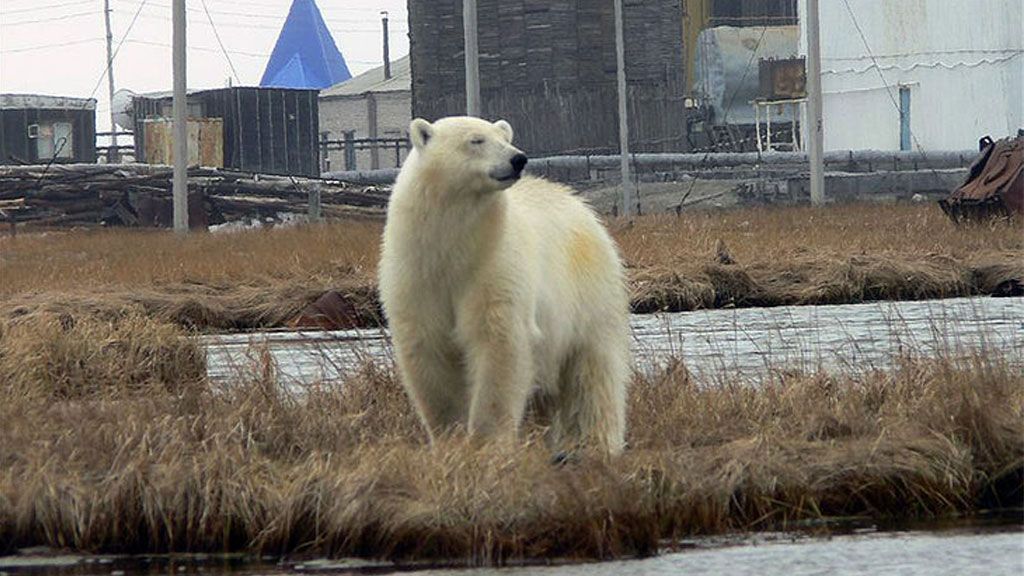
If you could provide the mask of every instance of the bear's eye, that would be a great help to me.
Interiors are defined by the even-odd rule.
[[[471,139],[470,143],[474,145],[480,145],[484,144],[485,140],[484,138],[480,137],[474,137],[476,138]]]

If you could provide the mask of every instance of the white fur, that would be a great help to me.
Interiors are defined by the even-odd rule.
[[[400,171],[389,206],[380,266],[380,294],[393,337],[401,379],[432,439],[461,426],[473,437],[487,440],[515,436],[531,397],[554,445],[566,449],[586,444],[616,454],[624,446],[626,389],[629,376],[628,301],[621,264],[614,243],[593,212],[565,186],[526,176],[517,182],[496,180],[513,174],[509,160],[520,151],[511,145],[512,130],[509,124],[462,117],[442,119],[433,124],[417,119],[409,126],[414,148]]]

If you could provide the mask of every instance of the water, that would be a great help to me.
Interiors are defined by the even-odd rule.
[[[293,574],[382,574],[411,573],[420,576],[563,576],[718,575],[809,576],[813,575],[986,576],[1018,576],[1024,572],[1024,535],[1021,525],[978,527],[965,523],[961,528],[932,531],[876,532],[871,529],[835,536],[815,537],[800,533],[765,533],[742,536],[702,538],[683,542],[683,550],[650,558],[596,563],[514,567],[497,569],[433,568],[423,564],[397,565],[387,562],[352,559],[331,560],[279,561],[234,555],[124,556],[45,555],[38,551],[19,556],[0,557],[0,574],[48,574],[121,576],[148,574],[261,574],[281,576]]]
[[[423,575],[480,576],[517,575],[584,576],[667,576],[671,575],[706,576],[755,574],[765,576],[848,576],[880,575],[907,576],[961,576],[974,575],[997,576],[1018,576],[1024,572],[1024,536],[1019,532],[995,534],[981,533],[925,533],[917,532],[842,536],[828,539],[752,540],[745,545],[674,553],[643,560],[609,562],[597,564],[504,570],[480,570],[468,571],[434,570],[418,573]]]
[[[681,358],[697,375],[712,376],[725,373],[755,378],[773,369],[798,369],[857,370],[888,367],[896,358],[910,354],[929,356],[941,354],[966,354],[985,347],[1002,351],[1011,362],[1024,363],[1024,298],[967,298],[909,302],[885,302],[851,305],[732,309],[632,316],[634,360],[641,369],[656,366],[672,357]],[[253,346],[264,348],[274,360],[282,381],[301,383],[340,378],[365,360],[390,361],[391,349],[385,329],[326,332],[290,332],[208,336],[203,338],[208,352],[208,373],[215,379],[225,379],[250,366],[257,353]]]

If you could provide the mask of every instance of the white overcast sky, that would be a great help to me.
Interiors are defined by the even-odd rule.
[[[97,98],[97,130],[109,130],[109,107],[106,78],[102,76],[106,65],[103,0],[0,0],[0,93],[28,93]],[[243,86],[258,84],[287,14],[292,0],[188,0],[188,88],[224,87],[232,73],[204,9],[204,2]],[[116,87],[141,92],[170,90],[172,86],[171,65],[171,0],[111,0],[114,47],[124,38],[114,64]],[[408,29],[406,0],[315,0],[353,76],[382,64],[381,10],[389,11],[391,56],[393,60],[408,54]],[[129,31],[129,27],[140,6],[142,11]]]

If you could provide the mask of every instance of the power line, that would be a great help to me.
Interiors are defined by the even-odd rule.
[[[142,0],[142,2],[132,19],[124,34],[121,38],[108,61],[90,94],[90,100],[95,94],[119,53],[123,45],[138,19],[140,13],[145,5],[147,0]]]
[[[168,48],[172,48],[172,44],[164,42],[136,39],[128,40],[128,44],[134,44],[151,46]],[[229,53],[237,55],[247,56],[261,58],[266,58],[271,55],[267,53],[250,52],[238,50],[225,50]],[[220,49],[212,47],[198,46],[190,44],[187,49],[203,52],[220,53]]]
[[[216,26],[206,4],[206,0],[200,0],[209,20],[210,25],[213,30],[214,35],[223,54],[228,63],[233,75],[237,83],[241,84],[241,80],[225,47],[222,41]]]
[[[865,35],[850,5],[848,0],[843,0],[848,13],[855,28],[859,35],[871,61],[878,74],[888,96],[898,114],[902,115],[903,112],[893,93],[892,89],[888,83],[880,66],[869,45]],[[916,135],[908,124],[907,129],[917,148],[923,155],[924,151]]]
[[[0,50],[0,53],[18,53],[42,50],[54,48],[78,45],[92,42],[103,41],[105,38],[89,38],[78,40],[58,43],[54,43],[13,49],[4,49]]]
[[[850,5],[848,0],[843,0],[847,11],[855,28],[859,35],[871,61],[879,76],[885,90],[898,115],[902,118],[904,112],[895,97],[874,54],[870,47],[865,35]],[[938,178],[938,171],[932,166],[931,166],[923,147],[910,125],[909,120],[906,124],[907,132],[913,140],[914,144],[924,163],[932,172],[934,177]]]
[[[246,0],[211,0],[212,3],[217,4],[241,5],[246,7],[255,6],[269,8],[280,8],[284,5],[280,3],[254,2],[250,2]],[[326,2],[322,0],[317,4],[323,9],[326,6],[330,6],[329,11],[364,12],[376,15],[383,7],[365,8],[358,8],[343,6],[333,6],[331,2]],[[406,2],[399,3],[404,6]]]
[[[95,0],[79,0],[70,2],[52,4],[40,6],[36,6],[11,10],[6,10],[0,11],[0,16],[5,15],[19,13],[43,11],[56,8],[61,8],[86,4],[95,4]]]
[[[322,12],[332,13],[336,12],[365,13],[368,18],[377,16],[382,8],[378,7],[370,8],[356,8],[344,6],[332,6],[325,8],[329,3],[320,1],[318,4]],[[264,8],[275,8],[287,13],[287,5],[250,2],[246,1],[215,0],[211,0],[211,3],[218,4],[227,4],[233,6],[241,6],[248,8],[256,6]],[[401,17],[397,17],[393,20],[400,21],[405,21],[406,19]],[[331,20],[327,16],[323,16],[325,20]],[[245,12],[244,15],[252,14],[250,12]]]
[[[733,105],[741,87],[742,87],[752,67],[752,65],[757,56],[758,50],[764,39],[769,26],[763,26],[761,32],[747,65],[739,82],[733,92],[728,105],[723,116],[723,123],[725,123],[729,112]]]
[[[143,0],[140,6],[121,39],[116,48],[111,55],[97,81],[85,102],[81,108],[83,110],[87,107],[94,97],[104,78],[108,73],[121,48],[135,24],[141,11],[147,0]],[[54,154],[39,177],[40,183],[55,161],[59,153],[67,143],[66,137],[62,142],[60,147]],[[116,126],[110,127],[116,131]]]
[[[877,60],[869,46],[866,37],[853,12],[848,0],[844,0],[844,4],[857,31],[872,63],[878,73],[886,92],[897,111],[900,111],[900,107],[896,100]]]
[[[768,26],[762,26],[762,30],[742,75],[740,82],[736,85],[730,98],[728,106],[725,108],[722,120],[722,124],[726,126],[729,112],[750,70],[768,30]],[[681,209],[683,205],[692,193],[696,185],[697,179],[695,175],[691,180],[690,184],[686,192],[681,198],[678,209]],[[709,146],[701,162],[702,164],[707,160],[709,156],[716,148],[715,146]],[[793,122],[797,121],[794,117]]]
[[[217,25],[221,28],[234,28],[252,30],[252,29],[280,31],[283,25],[274,25],[259,23],[242,23],[222,22]],[[370,29],[339,28],[335,27],[330,27],[331,33],[358,34],[379,34],[380,30],[376,28]],[[170,22],[170,18],[161,14],[155,14],[147,13],[142,15],[142,18],[165,21]],[[207,23],[206,18],[194,19],[189,18],[189,23]],[[216,14],[216,12],[211,11],[211,14]],[[400,32],[405,30],[397,30]]]
[[[245,12],[226,10],[205,10],[191,7],[186,10],[195,13],[201,13],[208,12],[220,16],[229,16],[239,18],[244,18],[273,20],[278,22],[282,22],[287,14],[272,14],[256,12]],[[330,23],[353,24],[363,24],[369,22],[369,18],[365,20],[350,18],[343,18],[323,17],[324,21]],[[169,5],[151,2],[149,6],[170,9]],[[136,0],[119,0],[117,1],[133,3]],[[393,21],[407,22],[407,20],[396,18]],[[236,26],[249,27],[253,25],[241,24]]]
[[[126,43],[165,48],[173,48],[170,43],[156,41],[136,39],[131,39]],[[272,54],[228,49],[225,51],[231,54],[257,58],[268,58]],[[220,53],[223,51],[219,48],[203,46],[197,46],[190,44],[187,49],[203,52],[216,53]],[[378,61],[346,60],[347,63],[365,65],[378,65],[383,64]]]
[[[283,24],[251,23],[238,23],[221,21],[218,25],[221,28],[232,28],[252,30],[254,29],[265,30],[280,31]],[[329,24],[329,28],[332,33],[357,34],[380,34],[379,28],[356,29],[357,28],[340,28]],[[170,22],[170,17],[160,14],[144,13],[141,18]],[[189,23],[205,23],[208,21],[204,18],[194,19],[190,18]],[[391,31],[402,33],[408,30],[400,27]],[[210,14],[219,14],[211,10]],[[358,22],[368,24],[368,22]]]
[[[4,22],[0,23],[0,26],[5,27],[11,27],[21,25],[27,25],[68,20],[88,16],[102,14],[102,11],[94,11],[82,12],[72,14],[32,20],[24,20],[9,22]]]

